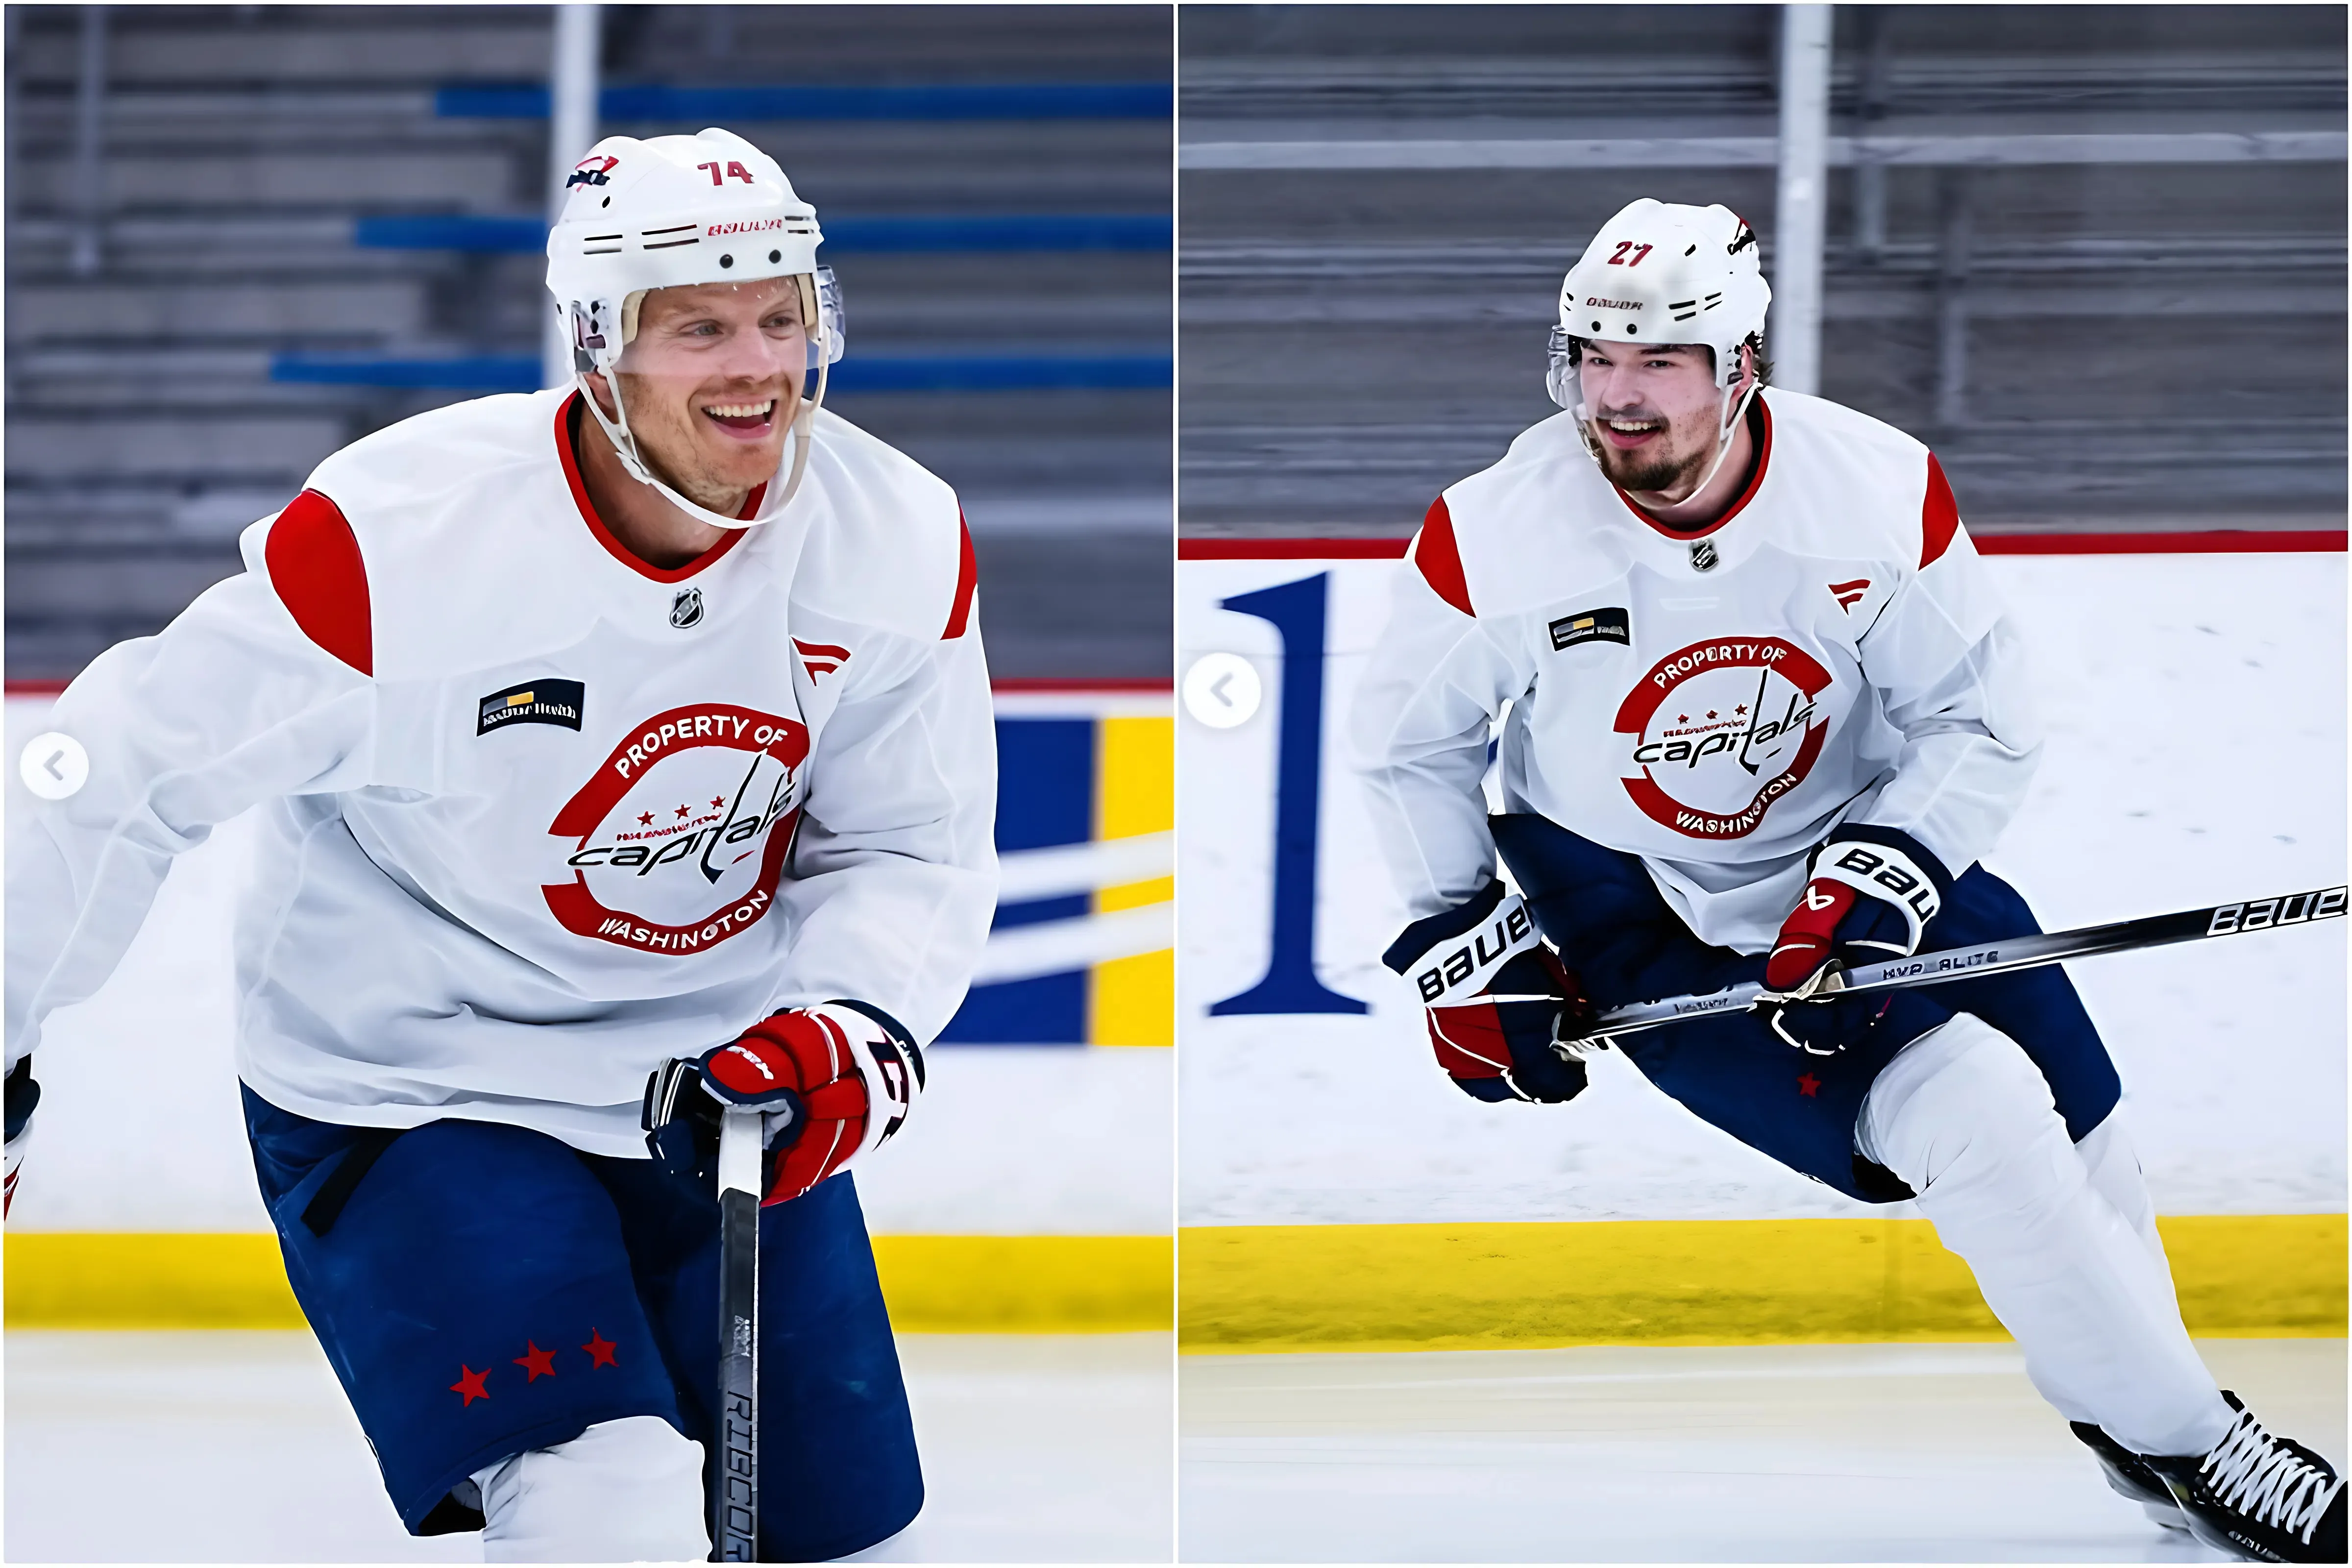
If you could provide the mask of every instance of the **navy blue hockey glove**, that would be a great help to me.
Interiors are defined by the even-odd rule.
[[[1581,1092],[1587,1082],[1584,1060],[1557,1049],[1559,1039],[1589,1024],[1592,1014],[1575,978],[1537,935],[1521,899],[1494,881],[1456,909],[1415,923],[1382,956],[1389,967],[1412,980],[1424,1005],[1431,1041],[1439,1066],[1461,1090],[1480,1100],[1560,1103]]]
[[[0,1216],[5,1216],[7,1207],[12,1204],[32,1116],[39,1097],[39,1087],[32,1077],[29,1055],[6,1074],[5,1094],[5,1192],[0,1194]]]
[[[1951,879],[1939,860],[1921,844],[1897,829],[1847,824],[1814,855],[1811,877],[1777,936],[1762,978],[1767,999],[1758,1005],[1770,1027],[1787,1044],[1815,1055],[1832,1055],[1853,1044],[1886,1010],[1887,997],[1830,1001],[1846,970],[1916,953],[1927,923],[1938,913]]]

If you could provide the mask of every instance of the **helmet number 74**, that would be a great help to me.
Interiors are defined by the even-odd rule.
[[[724,176],[738,178],[747,184],[755,183],[751,174],[740,162],[731,161],[724,164]],[[716,162],[707,162],[695,165],[699,169],[709,172],[714,186],[722,184],[721,164]]]

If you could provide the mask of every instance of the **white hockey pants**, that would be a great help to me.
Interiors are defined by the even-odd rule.
[[[708,1558],[709,1542],[703,1512],[703,1448],[658,1417],[639,1415],[596,1424],[568,1442],[516,1455],[474,1474],[487,1522],[481,1535],[485,1563],[698,1562]]]
[[[2014,1040],[1964,1013],[1911,1043],[1882,1071],[1865,1099],[1855,1138],[1861,1152],[1906,1180],[1944,1245],[1969,1263],[1987,1303],[2021,1345],[2033,1385],[2068,1419],[2096,1424],[2127,1448],[2157,1455],[2204,1454],[2221,1441],[2234,1418],[2186,1334],[2135,1152],[2116,1112],[2078,1146],[2071,1142],[2042,1074]]]

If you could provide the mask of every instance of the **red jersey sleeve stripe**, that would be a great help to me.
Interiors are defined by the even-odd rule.
[[[373,674],[371,609],[364,563],[350,524],[332,500],[319,491],[305,489],[283,510],[271,526],[265,545],[265,561],[272,588],[302,630],[318,647],[365,676]]]
[[[961,637],[966,631],[977,582],[976,562],[968,527],[960,511],[961,556],[959,576],[953,601],[941,640],[951,640]]]
[[[1927,458],[1927,479],[1922,516],[1922,543],[1920,565],[1923,570],[1947,552],[1959,528],[1959,520],[1955,499],[1937,457],[1931,452]]]
[[[1447,506],[1442,495],[1429,509],[1413,549],[1413,559],[1423,578],[1440,597],[1466,616],[1475,616],[1460,561]]]

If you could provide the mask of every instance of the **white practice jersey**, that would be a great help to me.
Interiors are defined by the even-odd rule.
[[[52,725],[88,749],[88,784],[15,823],[8,853],[7,1061],[37,1046],[46,1015],[98,989],[141,925],[172,858],[243,809],[261,808],[260,849],[236,917],[239,1075],[268,1101],[319,1121],[395,1128],[456,1116],[528,1126],[600,1155],[642,1155],[638,1105],[648,1073],[667,1058],[700,1054],[779,1008],[843,998],[877,1005],[928,1041],[961,1005],[995,903],[993,713],[975,612],[972,552],[949,486],[834,414],[819,414],[803,484],[782,513],[673,571],[632,557],[596,518],[572,458],[567,392],[467,402],[405,420],[328,458],[296,501],[243,535],[246,573],[211,587],[161,634],[113,647],[58,699]]]
[[[1759,457],[1748,488],[1712,528],[1682,533],[1654,522],[1604,478],[1565,413],[1524,431],[1498,464],[1446,489],[1413,542],[1350,717],[1349,743],[1385,856],[1415,921],[1450,909],[1480,889],[1496,869],[1483,791],[1491,721],[1503,718],[1499,756],[1504,810],[1536,813],[1597,844],[1641,857],[1664,899],[1708,944],[1764,952],[1804,883],[1807,853],[1843,821],[1883,826],[1911,834],[1958,876],[1985,853],[2021,800],[2041,746],[2016,633],[1959,520],[1948,485],[1927,447],[1886,425],[1822,399],[1767,388],[1759,398]]]

